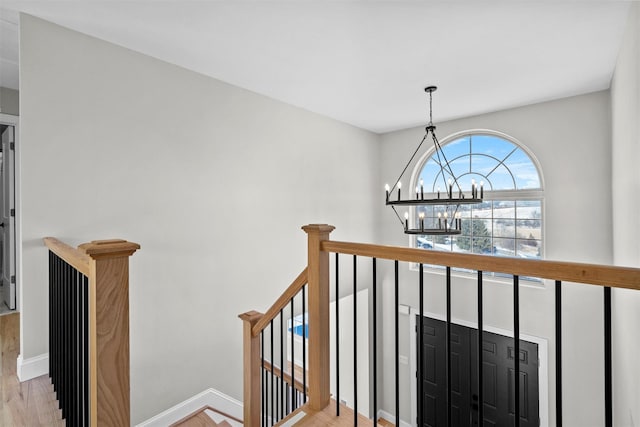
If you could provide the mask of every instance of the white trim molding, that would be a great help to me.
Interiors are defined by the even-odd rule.
[[[24,382],[49,373],[49,354],[46,353],[41,355],[26,359],[23,359],[22,355],[20,354],[17,359],[17,376],[20,382]]]
[[[383,410],[379,410],[378,412],[377,419],[383,418],[391,422],[395,422],[395,415],[389,413]],[[411,427],[411,424],[410,424],[405,421],[401,419],[400,420],[400,427]]]
[[[205,407],[210,407],[240,420],[243,420],[243,403],[227,395],[212,388],[206,390],[188,399],[137,425],[136,427],[165,427],[172,424]]]

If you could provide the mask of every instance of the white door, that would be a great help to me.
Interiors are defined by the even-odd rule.
[[[16,306],[15,253],[15,205],[14,182],[14,140],[14,126],[7,126],[2,135],[2,207],[1,211],[2,221],[2,297],[4,302],[8,308],[14,310]]]

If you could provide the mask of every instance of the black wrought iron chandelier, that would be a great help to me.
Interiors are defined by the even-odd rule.
[[[472,179],[470,192],[463,192],[459,180],[455,175],[451,166],[436,136],[432,116],[432,96],[437,87],[428,85],[425,89],[429,97],[429,122],[425,128],[426,132],[422,140],[409,160],[393,186],[386,185],[386,205],[390,205],[403,226],[405,234],[426,235],[452,235],[461,234],[462,226],[462,218],[459,209],[460,205],[481,203],[484,195],[484,186],[482,182],[478,184]],[[433,156],[440,168],[440,175],[444,191],[425,192],[422,179],[415,189],[415,193],[410,191],[406,192],[411,197],[415,194],[415,198],[402,198],[402,185],[401,180],[423,145],[430,135],[433,142],[435,151]],[[433,206],[437,211],[437,219],[435,215],[426,221],[424,212],[416,212],[418,219],[409,225],[409,212],[404,212],[404,221],[398,212],[397,207],[414,207],[426,205]]]

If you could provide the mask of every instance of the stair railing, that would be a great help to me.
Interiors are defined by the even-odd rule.
[[[483,277],[488,273],[495,273],[512,279],[513,339],[513,354],[520,354],[520,278],[550,280],[555,283],[555,402],[556,414],[555,425],[561,427],[563,422],[562,323],[562,282],[599,286],[603,288],[604,360],[602,374],[604,381],[604,413],[603,426],[611,427],[613,402],[612,389],[611,288],[640,290],[640,269],[577,263],[498,257],[346,242],[331,241],[328,236],[334,227],[326,225],[310,225],[302,228],[308,233],[308,318],[309,374],[307,414],[327,408],[330,398],[329,368],[330,352],[334,352],[336,361],[342,356],[337,341],[330,351],[329,308],[330,271],[329,254],[335,254],[335,293],[339,296],[338,280],[342,266],[337,259],[346,255],[353,257],[353,290],[357,289],[358,276],[356,269],[357,261],[366,258],[371,262],[372,322],[373,327],[371,353],[373,364],[369,391],[373,407],[369,418],[377,417],[379,408],[377,373],[379,369],[377,357],[376,328],[379,315],[376,311],[378,294],[377,273],[383,267],[393,271],[394,293],[394,304],[395,356],[393,360],[385,360],[385,367],[395,374],[395,385],[385,384],[388,390],[395,388],[395,407],[381,408],[395,418],[395,425],[400,425],[399,323],[400,265],[410,263],[418,267],[418,272],[402,278],[403,290],[410,289],[418,295],[419,318],[423,319],[425,297],[424,268],[428,266],[444,267],[442,285],[446,287],[445,392],[446,411],[438,423],[450,424],[452,419],[451,406],[451,377],[452,373],[451,340],[452,321],[451,308],[452,268],[461,268],[472,271],[477,278],[477,346],[482,349],[486,326],[483,322]],[[261,345],[266,341],[257,334],[273,321],[290,296],[293,284],[264,317],[255,311],[239,316],[245,321],[244,344],[244,388],[245,426],[275,425],[280,418],[265,417],[264,395],[261,391]],[[477,376],[474,380],[477,387],[471,423],[485,420],[483,389],[476,384],[483,384],[483,351],[476,353]],[[510,416],[512,426],[538,425],[539,419],[526,420],[518,403]],[[354,381],[353,412],[345,411],[344,415],[353,416],[353,425],[358,425],[357,404],[357,382]],[[520,376],[514,374],[511,401],[520,402]],[[434,415],[418,407],[417,424],[421,425]],[[512,372],[521,372],[521,357],[512,357]],[[421,321],[417,335],[417,349],[423,348]],[[424,374],[418,364],[417,384],[423,384]],[[340,378],[335,378],[335,398],[339,400]],[[336,417],[340,416],[340,405],[335,405]],[[430,279],[429,287],[441,285]],[[355,326],[353,348],[357,347]],[[425,391],[418,385],[418,397]],[[337,318],[335,324],[337,338],[339,331]],[[420,349],[416,357],[424,357]]]
[[[48,237],[44,241],[49,250],[49,372],[65,421],[71,426],[130,425],[130,397],[129,322],[129,257],[141,246],[124,240],[109,240],[93,241],[74,248],[54,238]]]
[[[334,227],[326,225],[308,225],[303,228],[308,235],[308,265],[270,308],[264,314],[254,311],[244,313],[239,316],[244,322],[243,342],[244,350],[244,426],[260,426],[273,425],[304,404],[315,410],[321,410],[329,404],[330,397],[329,388],[329,255],[320,249],[321,242],[327,239]],[[297,353],[302,360],[296,364],[296,349],[301,347]]]

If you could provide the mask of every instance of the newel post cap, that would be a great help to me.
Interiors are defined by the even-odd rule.
[[[90,256],[93,259],[115,258],[132,256],[131,255],[141,248],[139,244],[120,239],[112,239],[108,240],[97,240],[79,245],[78,249]]]
[[[302,228],[305,232],[309,234],[314,233],[328,233],[332,232],[335,228],[334,226],[326,224],[310,224],[302,227]]]

